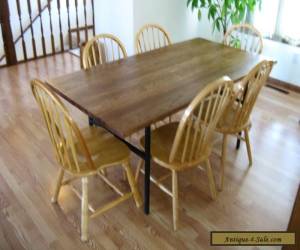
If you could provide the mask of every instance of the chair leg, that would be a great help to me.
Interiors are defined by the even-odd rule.
[[[252,156],[250,143],[249,134],[249,130],[247,127],[244,131],[245,135],[245,139],[247,148],[247,152],[249,161],[249,166],[252,166]]]
[[[175,232],[178,228],[178,179],[177,172],[174,170],[172,170],[172,200],[173,218],[173,228]]]
[[[237,138],[236,146],[236,150],[239,150],[240,148],[241,139],[239,138]],[[239,136],[242,136],[242,132],[239,132]]]
[[[89,126],[93,126],[94,124],[94,119],[91,117],[89,117],[88,120]]]
[[[52,203],[57,203],[58,196],[60,191],[64,175],[64,170],[61,168],[59,172],[59,174],[57,180],[55,191],[53,196],[51,200]]]
[[[137,182],[139,177],[140,171],[144,163],[144,160],[142,159],[140,159],[138,163],[138,164],[135,175],[135,181]]]
[[[228,135],[226,134],[224,134],[223,137],[222,151],[221,162],[221,176],[220,189],[223,190],[224,184],[225,169],[226,157],[227,151],[226,153],[227,145],[227,139]]]
[[[140,207],[142,205],[142,201],[140,193],[138,189],[135,181],[134,178],[131,167],[129,162],[128,162],[123,165],[125,169],[127,174],[127,178],[131,189],[131,191],[133,194],[134,199],[137,207]]]
[[[88,177],[82,177],[82,191],[81,210],[81,239],[84,243],[85,242],[88,240],[88,222],[89,218],[88,213]]]
[[[208,158],[206,161],[206,170],[208,178],[211,194],[212,199],[215,200],[217,198],[217,194],[214,178],[211,166],[210,161]]]

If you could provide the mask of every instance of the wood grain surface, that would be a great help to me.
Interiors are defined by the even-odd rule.
[[[94,118],[103,126],[119,136],[126,137],[174,113],[187,106],[192,99],[196,96],[198,92],[211,82],[225,75],[235,80],[239,79],[247,74],[249,70],[262,60],[261,56],[255,55],[209,41],[199,38],[176,44],[122,60],[111,64],[96,67],[90,70],[80,71],[49,80],[48,82],[56,92],[89,116]]]

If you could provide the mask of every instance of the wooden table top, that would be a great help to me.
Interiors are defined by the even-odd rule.
[[[104,127],[119,136],[124,138],[186,107],[199,92],[209,83],[225,75],[234,80],[238,80],[247,74],[249,70],[262,60],[261,56],[251,54],[213,42],[197,38],[143,54],[130,57],[114,63],[96,67],[90,70],[83,70],[46,81],[56,93],[88,115],[94,118]]]

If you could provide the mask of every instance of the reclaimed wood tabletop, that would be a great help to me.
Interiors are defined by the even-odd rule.
[[[262,56],[252,54],[220,44],[202,39],[198,38],[134,56],[109,64],[101,65],[89,70],[82,70],[66,75],[54,78],[47,81],[50,87],[63,98],[97,121],[102,126],[120,137],[124,138],[186,107],[195,96],[209,83],[225,75],[234,80],[238,80],[247,74],[249,70],[262,60]]]

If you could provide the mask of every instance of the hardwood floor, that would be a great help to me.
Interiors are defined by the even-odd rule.
[[[172,232],[172,200],[152,184],[151,189],[151,216],[144,216],[142,209],[136,209],[135,204],[130,200],[91,221],[89,229],[91,239],[84,245],[80,240],[80,202],[69,186],[62,189],[58,205],[51,204],[50,200],[55,184],[58,168],[41,114],[30,91],[29,80],[38,77],[43,79],[79,70],[79,59],[69,54],[64,54],[35,61],[0,70],[0,249],[176,249],[223,249],[219,247],[210,247],[210,230],[286,230],[300,181],[300,126],[298,122],[300,118],[300,95],[293,93],[286,95],[264,87],[255,108],[253,116],[253,126],[250,132],[254,160],[252,168],[248,169],[246,147],[242,143],[241,150],[235,151],[235,138],[229,140],[227,165],[224,191],[219,193],[216,201],[211,201],[206,173],[196,169],[179,174],[179,212],[180,220],[178,232]],[[115,193],[98,178],[91,178],[89,189],[91,202],[96,206],[114,197]],[[218,180],[220,161],[219,156],[221,148],[218,144],[211,159],[216,180]],[[87,117],[72,107],[72,113],[81,125],[87,124]],[[110,178],[121,181],[122,177],[121,168],[107,173]],[[280,249],[280,247],[250,247],[244,249]],[[153,174],[160,174],[162,170],[153,165]],[[138,187],[143,188],[142,177]],[[128,189],[124,181],[121,188]],[[76,188],[80,189],[80,185],[75,184]],[[133,156],[133,164],[137,160]]]

